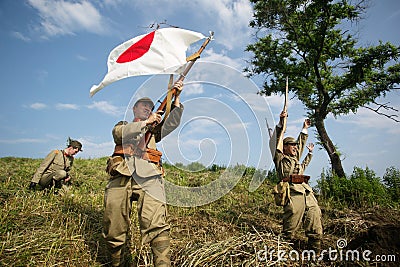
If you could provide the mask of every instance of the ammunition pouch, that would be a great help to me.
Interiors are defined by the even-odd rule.
[[[113,156],[119,156],[123,158],[127,156],[134,156],[148,161],[152,163],[158,164],[162,164],[161,163],[162,152],[159,151],[155,149],[148,148],[144,151],[137,147],[135,148],[131,145],[127,144],[129,145],[116,145],[114,151]]]
[[[154,149],[148,148],[147,148],[145,153],[143,153],[142,158],[156,164],[160,164],[161,162],[162,152],[159,151]]]
[[[289,175],[289,176],[282,179],[283,182],[287,182],[295,184],[308,183],[310,176],[306,175],[294,174]]]
[[[289,183],[282,180],[278,184],[274,186],[273,191],[273,192],[275,203],[278,206],[285,206],[289,201],[290,196],[290,192]]]
[[[113,157],[109,157],[107,161],[106,170],[105,170],[109,175],[114,176],[118,174],[118,171],[116,169],[119,164],[124,160],[123,157],[119,156],[111,156]]]
[[[115,145],[114,152],[113,151],[113,156],[119,156],[123,157],[128,156],[133,156],[134,154],[134,150],[133,145],[129,144],[125,145],[126,144],[122,145]]]

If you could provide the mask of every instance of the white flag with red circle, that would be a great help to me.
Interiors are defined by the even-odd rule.
[[[138,36],[127,41],[113,49],[109,55],[107,63],[108,71],[101,83],[97,85],[92,86],[90,90],[90,95],[92,96],[104,87],[116,81],[132,76],[162,74],[178,74],[186,63],[186,51],[190,44],[191,44],[206,37],[203,34],[179,28],[162,28],[154,31],[148,34]]]

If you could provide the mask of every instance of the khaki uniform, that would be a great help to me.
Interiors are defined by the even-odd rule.
[[[167,213],[166,200],[162,167],[149,161],[133,156],[127,156],[113,169],[117,172],[111,176],[105,190],[104,203],[105,208],[103,222],[104,229],[103,235],[113,255],[117,255],[122,248],[126,241],[130,223],[130,215],[132,207],[132,201],[137,201],[137,209],[142,240],[142,244],[150,243],[157,237],[169,230],[170,226],[167,222]],[[149,127],[143,125],[142,121],[137,122],[120,122],[113,127],[112,134],[116,145],[127,144],[132,144],[136,147],[147,131]],[[182,104],[180,107],[174,107],[165,122],[159,125],[154,129],[154,133],[148,145],[149,148],[156,149],[156,143],[179,126],[183,110]]]
[[[289,183],[290,193],[289,202],[284,206],[283,225],[283,234],[290,239],[294,238],[295,233],[303,223],[307,237],[309,238],[309,243],[318,242],[322,236],[321,213],[318,203],[313,193],[311,186],[304,182],[300,184]],[[308,153],[304,159],[300,164],[300,159],[304,149],[305,148],[308,135],[302,132],[301,132],[297,139],[298,145],[297,156],[291,156],[285,155],[277,149],[274,156],[274,161],[278,177],[282,180],[284,178],[292,174],[304,174],[304,171],[312,159],[312,154]],[[281,127],[277,126],[275,130],[277,134],[274,136],[278,136],[282,129]]]
[[[56,183],[61,181],[69,176],[69,172],[73,164],[74,157],[65,155],[63,150],[53,150],[44,159],[32,178],[31,182],[37,183],[43,188],[45,188],[53,185],[52,182],[55,181]]]

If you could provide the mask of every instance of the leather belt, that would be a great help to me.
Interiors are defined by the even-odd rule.
[[[289,182],[295,184],[308,183],[310,176],[306,175],[293,174],[288,177],[283,178],[282,181],[285,182]]]

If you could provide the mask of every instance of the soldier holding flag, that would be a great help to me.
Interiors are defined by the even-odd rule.
[[[110,83],[129,77],[141,75],[173,74],[180,74],[179,80],[173,84],[172,75],[170,81],[166,98],[161,103],[157,111],[153,112],[154,104],[151,99],[145,97],[137,100],[133,108],[134,118],[133,122],[121,121],[114,126],[112,133],[115,144],[114,152],[107,162],[107,171],[110,176],[110,180],[105,190],[104,202],[105,208],[103,222],[104,227],[103,234],[111,253],[112,266],[120,266],[124,260],[123,250],[128,235],[132,202],[136,201],[142,240],[142,244],[150,243],[153,252],[154,266],[170,266],[170,242],[163,174],[161,162],[161,152],[157,151],[155,144],[179,126],[184,106],[180,102],[180,94],[183,87],[183,80],[208,43],[212,40],[213,33],[205,40],[197,52],[187,58],[185,53],[189,45],[205,37],[203,34],[178,28],[164,28],[130,39],[112,50],[107,60],[108,72],[100,83],[91,87],[90,94],[92,96]]]
[[[169,116],[165,121],[161,121],[161,114],[152,111],[155,106],[151,99],[146,97],[137,100],[133,107],[134,121],[129,123],[125,121],[118,122],[112,130],[115,146],[114,152],[108,163],[107,171],[110,175],[110,180],[106,187],[104,201],[105,206],[103,223],[104,227],[103,235],[111,252],[112,266],[120,266],[124,259],[123,251],[129,229],[132,201],[137,201],[137,210],[142,240],[142,244],[150,243],[155,266],[170,266],[170,242],[169,231],[170,227],[167,221],[167,212],[163,173],[160,156],[157,157],[157,152],[155,144],[172,131],[179,125],[183,110],[183,106],[180,102],[179,96],[183,86],[183,82],[178,82],[173,86],[176,90],[175,97]],[[148,130],[152,131],[152,136],[147,146],[141,146]],[[153,130],[151,125],[156,125]]]

